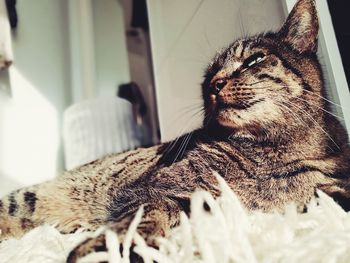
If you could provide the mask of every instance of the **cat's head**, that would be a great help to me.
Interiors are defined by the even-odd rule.
[[[316,53],[318,32],[319,28],[316,8],[314,0],[299,0],[296,4],[280,31],[237,40],[217,55],[207,69],[202,87],[206,113],[205,124],[214,124],[218,127],[239,132],[245,131],[250,134],[266,133],[270,128],[282,123],[290,125],[297,124],[297,116],[308,114],[312,117],[317,110],[314,106],[310,107],[310,101],[321,108],[323,102],[318,98],[322,88],[322,75]]]

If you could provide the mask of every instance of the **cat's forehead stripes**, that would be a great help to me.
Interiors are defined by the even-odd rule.
[[[218,75],[222,75],[222,77],[226,77],[230,75],[234,72],[238,70],[243,64],[243,62],[239,60],[235,59],[231,59],[226,62],[222,70],[220,71],[219,71]]]
[[[244,60],[243,56],[247,43],[243,40],[238,40],[229,48],[228,48],[224,54],[225,57],[224,62],[222,68],[216,75],[218,77],[226,77],[234,72],[240,68],[243,64]]]
[[[251,47],[253,43],[253,41],[244,39],[240,40],[238,40],[229,48],[228,48],[224,54],[224,61],[222,65],[222,69],[215,75],[218,77],[226,77],[230,75],[234,72],[241,68],[246,58],[251,55]]]
[[[261,49],[261,46],[257,43],[259,43],[259,39],[257,38],[253,38],[251,39],[241,39],[236,41],[226,52],[226,61],[231,59],[231,60],[235,58],[237,60],[242,61],[251,55],[253,49],[257,48]]]
[[[241,40],[237,40],[229,50],[230,50],[229,55],[231,55],[231,57],[242,58],[243,58],[245,51],[249,45],[249,41],[242,39]]]
[[[237,57],[237,58],[241,57],[242,52],[244,48],[243,43],[243,41],[242,40],[238,40],[234,46],[233,45],[232,52],[232,56]]]

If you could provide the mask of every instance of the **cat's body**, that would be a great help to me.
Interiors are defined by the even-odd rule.
[[[215,173],[223,177],[248,209],[279,210],[289,203],[294,201],[301,209],[308,202],[318,187],[333,196],[345,207],[349,209],[350,175],[350,152],[346,131],[330,113],[324,95],[324,88],[321,69],[315,54],[318,28],[316,11],[313,0],[299,0],[283,28],[279,32],[236,41],[216,57],[207,70],[202,87],[206,115],[203,128],[170,143],[109,156],[69,172],[51,182],[12,193],[0,202],[0,227],[3,237],[20,236],[29,229],[44,223],[55,224],[60,231],[68,233],[80,227],[93,229],[106,224],[116,231],[122,234],[140,206],[144,205],[145,212],[138,230],[152,245],[155,236],[164,235],[173,226],[178,224],[180,210],[189,213],[189,200],[195,189],[204,189],[216,196],[220,194],[216,186]],[[70,254],[69,261],[73,262],[79,257],[93,250],[104,248],[104,235],[85,241]]]

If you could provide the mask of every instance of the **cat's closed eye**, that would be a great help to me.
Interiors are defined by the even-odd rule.
[[[246,59],[243,64],[243,68],[246,69],[251,67],[257,64],[262,61],[265,56],[266,55],[262,52],[257,52]]]

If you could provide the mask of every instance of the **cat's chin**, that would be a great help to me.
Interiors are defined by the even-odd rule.
[[[222,126],[229,129],[237,129],[241,128],[246,124],[245,122],[240,115],[238,111],[239,110],[228,109],[224,109],[226,110],[222,110],[217,114],[216,119],[217,123]]]

